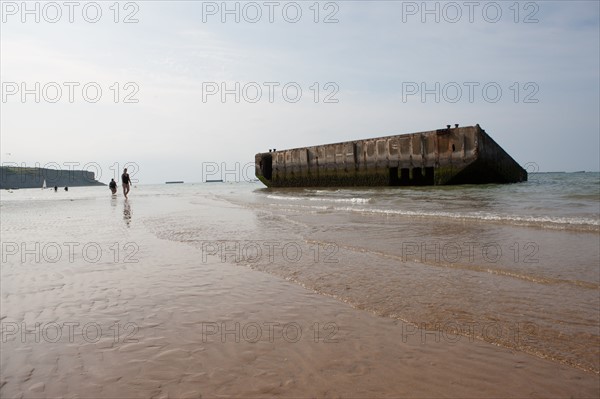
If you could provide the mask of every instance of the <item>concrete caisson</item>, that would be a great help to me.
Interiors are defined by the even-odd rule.
[[[305,187],[352,186],[408,186],[499,183],[515,183],[527,180],[527,172],[502,149],[478,124],[474,126],[448,128],[429,131],[284,150],[255,154],[255,174],[267,187]]]

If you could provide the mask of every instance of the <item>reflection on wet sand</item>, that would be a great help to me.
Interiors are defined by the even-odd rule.
[[[123,213],[123,219],[128,227],[130,227],[132,216],[131,205],[130,203],[126,198],[124,202]]]

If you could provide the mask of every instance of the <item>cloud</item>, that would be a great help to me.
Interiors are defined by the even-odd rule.
[[[598,169],[599,46],[598,5],[588,1],[571,4],[538,2],[537,23],[523,24],[526,3],[520,3],[519,23],[514,22],[509,3],[503,3],[503,19],[497,23],[462,20],[457,23],[422,23],[419,14],[402,23],[402,2],[337,2],[338,9],[320,9],[318,24],[309,3],[303,3],[303,19],[293,25],[275,14],[276,21],[221,23],[219,15],[204,24],[201,3],[141,2],[137,24],[114,24],[110,19],[97,25],[81,22],[73,24],[3,24],[1,39],[1,78],[4,82],[76,82],[95,82],[102,87],[102,100],[93,104],[80,97],[74,102],[21,101],[18,95],[2,105],[0,144],[13,160],[101,160],[109,165],[112,159],[143,160],[147,166],[140,171],[144,181],[154,181],[150,173],[169,174],[170,165],[225,160],[229,162],[251,160],[255,152],[274,147],[284,148],[438,128],[449,123],[480,124],[519,161],[531,161],[532,153],[545,170]],[[497,84],[503,91],[499,102],[487,101],[481,90],[488,83]],[[463,91],[460,101],[450,102],[444,88],[454,81]],[[436,94],[406,96],[406,85],[415,83],[419,90],[441,87]],[[299,102],[286,101],[285,85],[303,90]],[[474,101],[468,101],[467,82],[477,82]],[[249,100],[257,86],[262,90],[262,99],[254,104]],[[321,20],[332,11],[340,23],[324,24]],[[564,152],[565,146],[575,139],[581,151]],[[207,97],[207,85],[220,91]],[[267,82],[278,82],[271,93]],[[528,94],[539,102],[524,102]],[[328,95],[338,103],[324,102]],[[127,96],[138,102],[125,103]],[[231,92],[222,97],[224,87]]]

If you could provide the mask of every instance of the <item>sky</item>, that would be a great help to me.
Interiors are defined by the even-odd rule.
[[[229,181],[252,179],[254,155],[259,152],[437,129],[456,122],[463,126],[479,123],[515,160],[529,171],[600,171],[600,1],[458,1],[454,2],[418,1],[216,1],[107,1],[41,2],[1,1],[0,50],[0,156],[2,165],[94,170],[98,179],[106,183],[127,165],[135,181],[142,185],[174,180],[198,182],[219,177]]]

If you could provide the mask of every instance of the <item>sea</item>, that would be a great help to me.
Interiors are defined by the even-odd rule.
[[[162,241],[175,242],[195,249],[199,267],[208,262],[230,264],[257,273],[265,273],[326,298],[385,319],[399,320],[425,332],[422,340],[443,340],[455,336],[474,341],[485,342],[594,374],[600,374],[600,172],[534,173],[524,183],[427,187],[317,188],[270,189],[255,181],[243,182],[146,185],[137,183],[126,202],[120,192],[114,198],[107,187],[70,187],[69,192],[37,189],[3,190],[0,196],[2,255],[2,320],[32,320],[45,312],[44,303],[52,302],[52,293],[33,303],[16,300],[27,288],[34,292],[39,277],[30,273],[44,271],[47,279],[60,281],[65,273],[55,270],[60,276],[47,275],[54,260],[68,255],[93,265],[99,251],[111,259],[98,263],[103,274],[113,270],[117,259],[132,259],[144,255],[142,233]],[[56,299],[56,309],[82,306],[71,298]],[[164,253],[165,259],[177,258],[177,253]],[[22,267],[33,262],[38,269]]]
[[[251,267],[284,277],[321,294],[330,296],[381,316],[402,320],[437,333],[454,332],[598,373],[600,357],[600,173],[534,173],[525,183],[502,185],[476,185],[400,188],[392,187],[345,189],[255,189],[245,195],[232,191],[215,195],[235,204],[253,209],[260,222],[258,230],[251,235],[230,231],[241,244],[237,261]],[[304,256],[297,256],[295,245],[282,246],[282,265],[266,256],[268,247],[261,241],[262,256],[258,256],[253,241],[265,237],[305,241]],[[226,243],[229,237],[209,228],[206,233]]]

